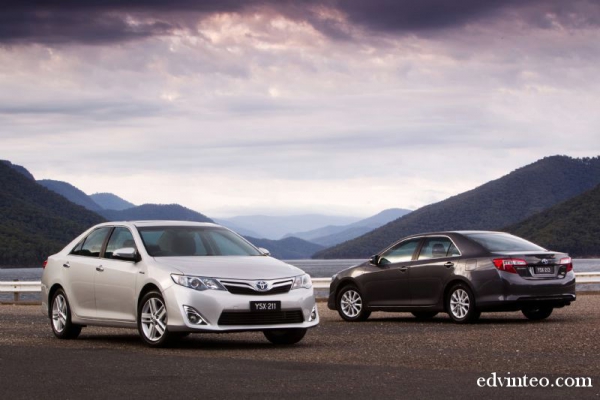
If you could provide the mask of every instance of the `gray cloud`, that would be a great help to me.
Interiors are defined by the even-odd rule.
[[[470,0],[453,1],[443,0],[306,0],[302,1],[280,0],[175,0],[167,2],[155,0],[93,0],[89,1],[67,0],[39,1],[29,0],[6,0],[0,2],[3,11],[0,15],[0,44],[24,44],[28,43],[57,44],[80,43],[95,45],[142,39],[155,36],[167,35],[178,29],[188,29],[193,32],[195,23],[205,17],[217,13],[239,13],[260,11],[265,13],[280,14],[297,21],[305,21],[326,36],[335,39],[351,39],[353,27],[357,27],[371,32],[420,34],[463,26],[488,18],[502,16],[511,20],[517,19],[527,24],[541,28],[553,28],[557,26],[576,28],[600,25],[600,4],[592,0],[563,1],[559,0]],[[344,15],[341,20],[331,15]]]

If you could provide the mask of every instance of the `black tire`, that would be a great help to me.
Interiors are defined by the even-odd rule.
[[[70,305],[66,294],[62,288],[60,288],[53,293],[50,305],[50,323],[55,336],[60,339],[76,339],[81,332],[82,326],[72,323]]]
[[[447,312],[452,320],[456,323],[472,323],[478,320],[480,316],[480,312],[476,308],[474,295],[466,284],[462,283],[458,283],[453,286],[448,293],[446,301]]]
[[[338,293],[336,300],[336,308],[339,314],[344,320],[352,322],[363,321],[367,320],[371,313],[366,308],[363,297],[357,287],[353,285],[349,285],[342,288]]]
[[[159,291],[152,291],[145,294],[139,303],[137,320],[138,330],[140,336],[144,343],[151,347],[165,347],[177,336],[168,331],[167,324],[168,318],[164,299]]]
[[[553,311],[553,307],[530,307],[522,310],[523,315],[529,319],[534,321],[546,319],[551,315]]]
[[[302,340],[306,333],[307,333],[307,329],[303,328],[295,328],[291,329],[269,330],[262,331],[267,340],[276,345],[292,345],[297,343]]]
[[[420,311],[418,312],[412,312],[413,316],[414,316],[419,320],[428,320],[433,318],[434,317],[439,313],[435,311]]]

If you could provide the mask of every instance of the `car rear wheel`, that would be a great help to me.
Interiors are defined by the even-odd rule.
[[[152,291],[144,295],[140,303],[138,313],[138,331],[143,341],[148,345],[152,347],[164,347],[175,336],[170,333],[167,328],[168,317],[165,302],[160,292]]]
[[[263,333],[267,340],[276,345],[291,345],[297,343],[302,340],[306,333],[308,329],[300,328],[294,329],[267,330],[266,329]]]
[[[439,312],[431,311],[429,312],[425,311],[422,311],[418,312],[412,312],[413,315],[419,320],[426,320],[431,319],[437,315],[438,313]]]
[[[51,326],[55,336],[60,339],[74,339],[78,337],[83,327],[72,323],[70,306],[65,293],[63,289],[59,289],[52,295],[51,306]]]
[[[474,322],[480,317],[480,312],[476,310],[474,297],[470,289],[464,283],[459,283],[452,287],[448,294],[447,301],[447,312],[452,320],[457,323],[465,323]]]
[[[371,312],[366,310],[363,298],[358,289],[354,286],[345,286],[339,293],[337,297],[337,309],[339,314],[344,320],[353,322],[356,321],[364,321],[370,316]]]
[[[524,316],[531,320],[542,320],[547,318],[551,315],[553,311],[553,307],[532,307],[530,308],[526,308],[521,311],[524,315]]]

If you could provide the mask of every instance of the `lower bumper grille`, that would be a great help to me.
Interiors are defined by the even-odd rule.
[[[300,323],[304,322],[304,318],[302,310],[289,310],[285,311],[261,311],[257,312],[249,311],[223,311],[218,322],[219,325],[239,326],[242,325],[274,325],[281,324]]]

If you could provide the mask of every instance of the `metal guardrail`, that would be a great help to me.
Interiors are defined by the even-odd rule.
[[[41,281],[5,281],[0,283],[0,293],[14,293],[14,302],[19,302],[19,293],[30,293],[41,292]],[[578,285],[581,284],[600,284],[600,272],[578,272],[580,273],[575,273]],[[313,286],[316,289],[321,290],[328,289],[331,282],[331,278],[312,278]]]
[[[0,283],[0,293],[13,293],[13,302],[19,302],[20,294],[25,292],[30,293],[41,292],[41,281],[5,281]]]

